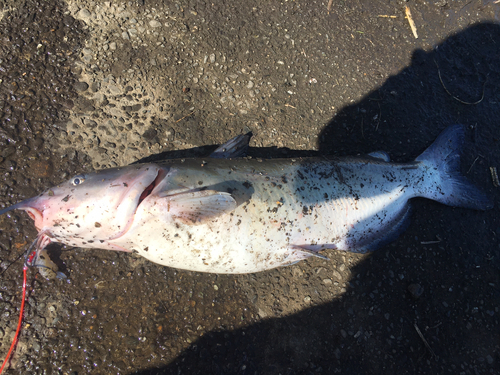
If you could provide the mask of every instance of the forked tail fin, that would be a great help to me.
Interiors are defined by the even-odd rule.
[[[463,125],[452,125],[445,129],[438,137],[431,146],[415,159],[420,162],[428,169],[426,174],[430,174],[435,183],[420,194],[424,197],[435,200],[446,205],[481,210],[485,210],[493,208],[493,204],[489,198],[478,188],[471,183],[460,171],[460,155],[465,137],[465,130]]]

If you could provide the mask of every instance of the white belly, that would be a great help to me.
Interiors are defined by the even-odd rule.
[[[328,189],[330,199],[325,202],[323,190],[309,191],[307,203],[301,202],[301,196],[284,187],[279,190],[257,188],[249,201],[236,207],[233,211],[200,223],[187,223],[172,217],[165,206],[156,201],[143,202],[140,212],[136,213],[138,220],[126,235],[113,243],[138,253],[153,262],[172,267],[196,271],[222,273],[251,273],[286,265],[311,256],[300,249],[316,251],[329,248],[343,250],[367,251],[364,236],[368,232],[368,241],[382,228],[400,214],[410,196],[398,187],[387,193],[355,199],[347,195],[342,186]]]

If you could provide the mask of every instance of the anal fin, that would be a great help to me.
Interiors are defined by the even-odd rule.
[[[367,236],[363,237],[356,241],[350,246],[349,251],[360,253],[366,253],[374,251],[392,242],[398,238],[400,234],[406,230],[410,223],[410,219],[412,210],[410,203],[406,203],[392,220],[386,223],[385,227],[381,228]]]

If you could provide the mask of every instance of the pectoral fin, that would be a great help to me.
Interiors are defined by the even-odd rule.
[[[187,192],[166,196],[168,211],[173,217],[187,224],[200,224],[208,220],[211,220],[217,217],[230,212],[236,208],[236,202],[233,197],[229,193],[212,190],[202,190],[204,191]]]

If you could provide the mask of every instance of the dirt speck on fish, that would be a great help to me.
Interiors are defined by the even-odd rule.
[[[446,129],[431,146],[413,161],[408,163],[392,163],[386,153],[378,152],[365,157],[327,158],[277,159],[261,160],[242,158],[248,146],[249,135],[238,136],[221,146],[205,159],[181,159],[109,169],[77,176],[37,196],[1,210],[0,214],[15,209],[25,210],[35,222],[41,250],[51,241],[77,247],[127,251],[135,251],[151,261],[167,266],[196,271],[220,273],[250,273],[291,264],[311,256],[319,256],[320,251],[330,249],[365,252],[374,250],[394,240],[407,226],[410,214],[409,199],[423,197],[451,206],[482,210],[493,208],[490,200],[460,173],[460,151],[464,138],[464,126],[454,125]]]

